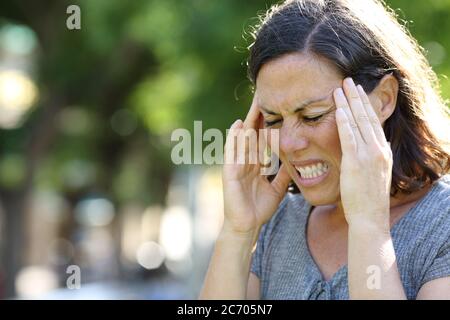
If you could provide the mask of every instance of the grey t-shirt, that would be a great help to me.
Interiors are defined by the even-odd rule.
[[[300,194],[287,193],[274,216],[262,227],[252,259],[251,270],[260,279],[261,287],[261,299],[301,300],[306,299],[349,299],[347,271],[347,266],[341,267],[328,281],[324,280],[308,249],[306,241],[306,225],[311,207]],[[443,277],[450,276],[450,175],[448,174],[437,181],[429,192],[392,227],[391,232],[397,259],[397,263],[405,291],[408,299],[415,299],[420,288],[428,281]]]

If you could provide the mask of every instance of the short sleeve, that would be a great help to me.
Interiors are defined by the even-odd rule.
[[[427,282],[436,279],[450,276],[450,236],[446,242],[442,245],[433,261],[430,266],[427,270],[422,280],[421,285],[422,286]]]
[[[264,225],[261,229],[256,243],[256,247],[252,254],[252,257],[250,271],[255,274],[259,278],[261,278],[262,268],[262,260],[264,249],[264,237],[266,230],[266,226],[268,225]]]

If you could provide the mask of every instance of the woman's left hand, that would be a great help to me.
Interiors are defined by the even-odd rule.
[[[338,88],[333,93],[336,104],[336,119],[342,152],[340,179],[340,195],[346,219],[348,224],[370,223],[389,231],[389,210],[392,167],[393,161],[390,146],[386,139],[383,129],[366,93],[360,85],[356,86],[351,78],[346,78],[342,89]]]

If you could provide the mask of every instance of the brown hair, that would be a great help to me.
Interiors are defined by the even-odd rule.
[[[447,131],[450,124],[449,110],[440,95],[438,80],[426,59],[421,48],[403,25],[398,22],[393,11],[380,0],[291,0],[272,7],[261,20],[252,33],[255,41],[249,46],[248,75],[255,86],[258,73],[263,64],[284,54],[295,52],[308,52],[326,58],[334,64],[345,77],[351,77],[369,93],[376,87],[382,77],[391,72],[399,82],[399,90],[396,108],[384,125],[384,131],[393,151],[392,196],[398,192],[411,193],[431,184],[440,177],[450,171],[450,140]]]

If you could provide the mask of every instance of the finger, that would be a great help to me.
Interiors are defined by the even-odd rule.
[[[257,97],[255,92],[251,106],[247,115],[244,121],[243,129],[250,129],[250,128],[254,129],[258,129],[258,127],[260,123],[260,117],[261,113],[259,108],[257,104]]]
[[[270,138],[268,134],[268,129],[264,129],[264,121],[263,117],[259,117],[258,128],[257,127],[258,133],[258,144],[259,142],[258,149],[260,162],[263,164],[265,163],[264,159],[265,159],[266,148],[269,147],[270,149]],[[268,139],[265,138],[268,137]]]
[[[296,169],[294,167],[289,161],[286,155],[281,152],[280,151],[279,157],[282,162],[285,166],[287,171],[291,178],[297,186],[300,186],[301,185],[300,180],[300,176]]]
[[[376,113],[375,112],[373,107],[366,93],[360,84],[359,86],[358,84],[357,88],[367,114],[368,115],[369,121],[371,124],[376,137],[381,146],[385,146],[387,141],[381,124],[379,119]]]
[[[258,143],[259,143],[258,147],[258,151],[259,159],[261,165],[266,166],[267,164],[268,157],[267,153],[270,146],[267,141],[266,137],[268,133],[266,129],[261,129],[259,132],[258,139]]]
[[[336,105],[337,110],[336,111],[336,115],[338,109],[341,109],[345,116],[346,122],[350,128],[354,139],[356,143],[364,143],[364,142],[359,129],[354,119],[348,103],[342,88],[337,88],[333,93]],[[338,130],[339,128],[340,122],[337,121]]]
[[[251,130],[247,130],[243,132],[244,137],[245,141],[245,158],[249,160],[245,163],[254,164],[258,164],[258,140],[257,131],[252,129]]]
[[[357,143],[355,137],[355,130],[352,129],[350,123],[346,114],[342,108],[338,108],[336,111],[336,119],[338,130],[339,137],[342,151],[343,154],[351,153],[352,154],[356,153],[357,149]]]
[[[260,162],[262,169],[261,174],[266,175],[273,175],[278,171],[279,167],[280,156],[279,143],[279,133],[278,129],[262,129],[259,135],[259,140]]]
[[[258,140],[257,131],[253,129],[243,129],[243,125],[241,121],[238,125],[229,131],[230,139],[227,139],[227,143],[234,143],[236,146],[227,148],[227,151],[231,153],[234,152],[233,159],[236,158],[237,160],[233,163],[242,164],[258,164]]]
[[[286,165],[282,163],[278,172],[271,184],[274,188],[280,195],[284,195],[286,192],[288,187],[291,180],[291,178],[288,172]]]
[[[234,164],[235,162],[236,149],[237,145],[237,141],[236,141],[243,124],[241,119],[237,119],[231,126],[228,132],[225,144],[225,160],[225,164]]]
[[[353,117],[360,131],[362,137],[367,144],[371,143],[376,140],[375,134],[374,132],[368,116],[366,112],[362,101],[357,88],[355,84],[351,78],[346,78],[343,84],[343,88],[348,100]]]

